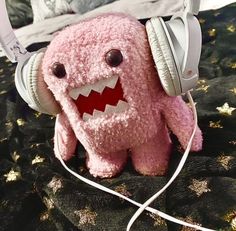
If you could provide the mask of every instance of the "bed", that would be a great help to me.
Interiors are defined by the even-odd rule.
[[[53,138],[55,117],[44,115],[31,110],[22,100],[15,89],[14,76],[15,64],[10,63],[5,57],[0,57],[0,127],[0,231],[42,231],[46,230],[55,231],[64,230],[69,231],[98,231],[116,231],[125,230],[127,223],[137,208],[122,200],[91,187],[76,179],[65,171],[53,154]],[[219,9],[203,11],[198,16],[202,27],[203,37],[203,46],[200,64],[200,78],[193,94],[197,107],[199,119],[199,125],[203,132],[204,140],[203,151],[196,153],[191,153],[183,170],[171,187],[152,204],[153,207],[185,221],[213,229],[225,231],[236,230],[236,97],[236,2]],[[57,12],[58,15],[49,15],[33,18],[35,13],[31,6],[31,2],[26,0],[19,6],[18,10],[23,9],[19,18],[11,18],[14,28],[22,27],[16,30],[16,34],[26,47],[32,51],[46,46],[53,37],[55,32],[90,15],[110,10],[114,5],[118,6],[118,1],[105,1],[86,9],[72,13],[73,8],[66,9],[70,12]],[[124,171],[118,177],[110,179],[94,179],[88,172],[85,166],[83,146],[78,145],[75,156],[67,163],[70,167],[84,176],[119,192],[139,202],[143,202],[165,184],[176,168],[183,152],[176,138],[172,136],[174,147],[168,172],[166,176],[160,177],[150,177],[138,175],[129,162]],[[146,230],[177,231],[186,231],[191,229],[174,224],[148,212],[144,212],[134,225],[132,230],[142,231]],[[139,18],[143,24],[154,12],[133,10],[130,6],[119,11],[127,11]],[[179,9],[180,5],[177,0],[170,8],[161,9],[167,14],[159,14],[166,16]],[[13,10],[14,1],[8,1],[8,10]],[[156,1],[143,1],[149,4]],[[49,28],[47,25],[54,25]]]

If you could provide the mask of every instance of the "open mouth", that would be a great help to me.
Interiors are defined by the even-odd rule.
[[[123,95],[123,90],[118,76],[112,76],[111,78],[105,79],[99,81],[94,84],[88,84],[79,88],[75,88],[70,90],[69,94],[74,101],[81,116],[84,121],[88,121],[90,119],[94,119],[108,114],[121,113],[127,110],[129,106],[126,100]]]

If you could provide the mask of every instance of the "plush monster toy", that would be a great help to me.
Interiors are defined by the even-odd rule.
[[[87,166],[91,174],[96,177],[112,177],[121,172],[129,155],[135,169],[143,175],[162,175],[166,172],[171,151],[171,142],[168,129],[172,131],[178,138],[183,148],[186,147],[193,129],[193,114],[181,97],[168,97],[162,88],[152,57],[144,26],[136,19],[124,14],[113,13],[102,15],[82,21],[76,25],[68,27],[59,33],[49,45],[43,59],[42,68],[45,81],[62,108],[62,112],[57,116],[55,132],[59,140],[60,151],[55,149],[56,156],[61,155],[64,160],[70,159],[74,155],[77,140],[83,145],[87,153]],[[192,151],[199,151],[202,146],[202,137],[201,132],[198,128],[192,144]]]

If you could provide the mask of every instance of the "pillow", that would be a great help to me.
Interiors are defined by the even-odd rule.
[[[115,1],[117,0],[56,0],[31,0],[32,9],[33,9],[34,18],[34,22],[42,21],[43,20],[47,18],[51,18],[60,15],[70,13],[75,13],[82,14],[94,9],[102,5],[104,5]]]
[[[6,0],[6,5],[10,21],[13,28],[18,28],[26,25],[31,23],[33,20],[33,14],[30,2],[30,0]]]
[[[92,10],[100,6],[108,4],[117,0],[73,0],[75,1],[71,1],[71,7],[74,12],[82,14]]]
[[[32,10],[33,8],[34,19],[34,23],[40,21],[41,21],[47,18],[55,17],[55,16],[72,12],[70,5],[71,0],[31,0]]]

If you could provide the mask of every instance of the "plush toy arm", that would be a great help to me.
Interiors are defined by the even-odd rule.
[[[77,140],[75,135],[71,127],[67,118],[64,113],[62,113],[58,115],[57,114],[57,118],[55,126],[54,145],[58,144],[58,148],[55,146],[54,147],[54,152],[57,158],[59,155],[65,160],[66,160],[70,159],[73,155],[75,151],[77,143]],[[55,142],[55,139],[57,139],[57,142]]]
[[[186,148],[193,130],[194,128],[194,123],[193,114],[191,110],[182,99],[179,95],[178,97],[167,97],[165,100],[165,105],[163,108],[164,116],[168,126],[173,132],[177,137],[183,148]],[[200,151],[202,148],[202,133],[198,126],[193,140],[191,151]]]

